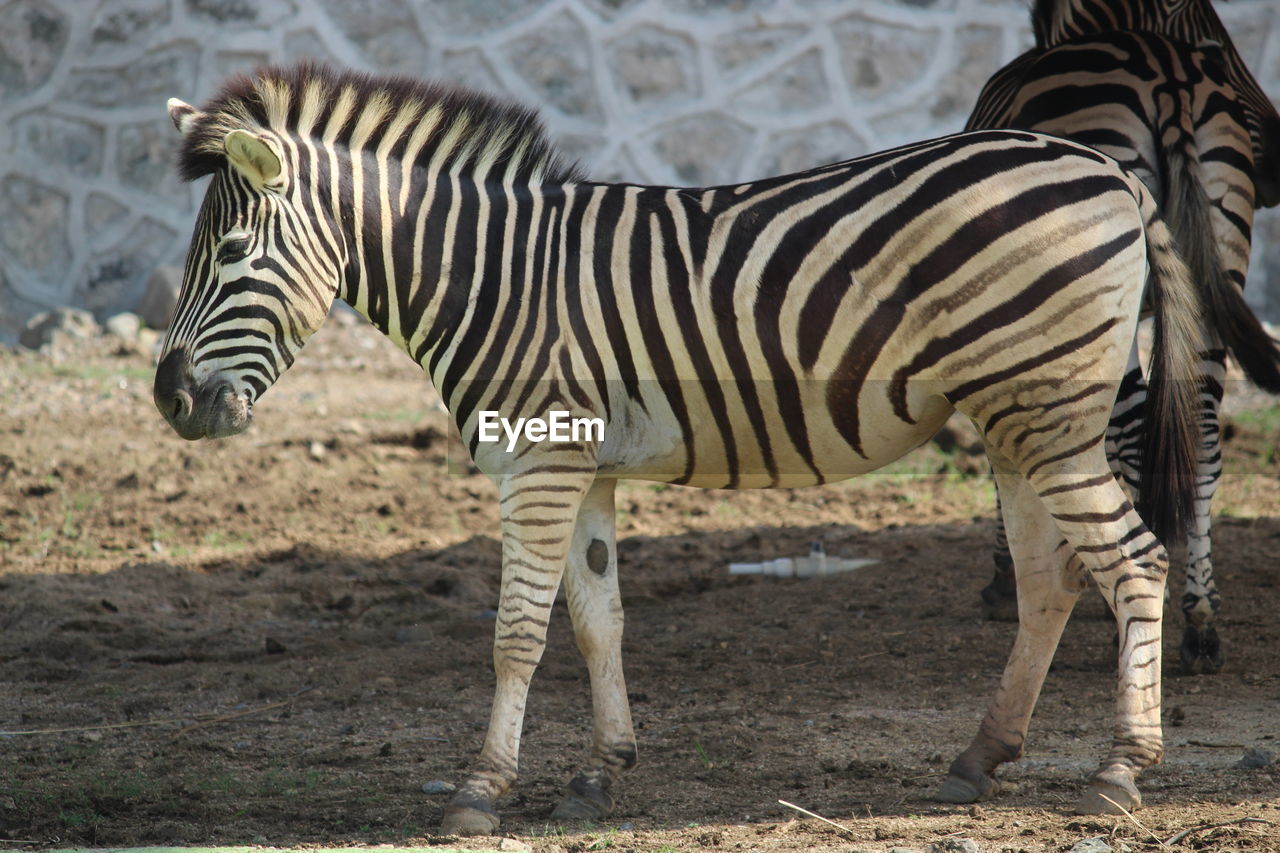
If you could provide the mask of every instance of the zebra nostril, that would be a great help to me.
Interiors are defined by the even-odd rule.
[[[172,422],[177,423],[187,421],[195,411],[189,360],[184,351],[174,350],[164,357],[157,367],[154,389],[154,398],[158,409]]]
[[[183,387],[172,390],[170,420],[174,422],[180,422],[188,420],[194,412],[194,399],[191,393]]]

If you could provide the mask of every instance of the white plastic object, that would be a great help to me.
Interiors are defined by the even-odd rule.
[[[795,558],[784,557],[757,563],[730,563],[728,568],[731,575],[761,574],[782,577],[813,577],[850,571],[877,563],[875,559],[856,559],[833,557],[827,557],[822,541],[815,541],[811,546],[809,555]]]

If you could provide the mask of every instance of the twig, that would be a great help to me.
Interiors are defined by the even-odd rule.
[[[1195,827],[1189,828],[1177,833],[1163,843],[1170,846],[1179,842],[1190,834],[1245,823],[1262,823],[1270,825],[1272,822],[1261,818],[1253,817],[1245,817],[1239,819],[1213,824],[1208,824]]]
[[[1099,793],[1100,797],[1120,810],[1134,825],[1154,839],[1159,846],[1165,850],[1172,851],[1172,848],[1158,837],[1149,829],[1132,815],[1133,814],[1115,801],[1103,794]]]
[[[40,844],[41,842],[34,840],[10,839],[0,838],[0,844],[10,844],[33,845]]]
[[[1204,748],[1219,749],[1245,749],[1245,744],[1229,744],[1209,742],[1198,740],[1188,740],[1186,745]]]
[[[164,725],[180,723],[191,717],[168,719],[160,719],[88,726],[42,729],[0,731],[0,737],[6,737],[24,735],[35,735],[72,733]]]
[[[291,695],[285,699],[272,703],[217,717],[185,727],[174,734],[175,738],[183,736],[188,733],[205,727],[237,719],[246,716],[278,708],[287,705],[299,696],[314,689],[314,686],[309,686]]]
[[[795,810],[805,815],[819,820],[829,825],[846,834],[850,837],[857,837],[853,831],[842,825],[804,808],[784,800],[779,799],[777,802],[787,807]]]

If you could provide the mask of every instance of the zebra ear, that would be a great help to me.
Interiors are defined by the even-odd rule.
[[[173,124],[183,136],[187,136],[194,128],[197,122],[204,117],[204,114],[189,104],[176,98],[170,98],[167,103],[168,113]]]
[[[261,186],[275,180],[282,172],[281,160],[267,140],[262,137],[241,129],[236,129],[229,132],[224,138],[224,150],[231,165],[256,186]]]

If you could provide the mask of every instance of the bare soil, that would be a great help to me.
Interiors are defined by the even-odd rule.
[[[449,446],[444,412],[420,371],[367,326],[332,321],[261,404],[247,436],[190,444],[173,435],[150,404],[151,353],[104,337],[45,354],[0,349],[0,848],[205,843],[334,845],[432,843],[448,793],[424,794],[423,783],[460,781],[481,746],[492,688],[490,649],[500,556],[494,487]],[[727,493],[625,483],[618,500],[629,685],[640,743],[641,765],[620,784],[618,813],[599,826],[555,826],[546,815],[587,750],[590,723],[587,678],[561,609],[529,700],[520,783],[501,805],[506,847],[558,850],[883,850],[967,837],[985,851],[1061,851],[1092,835],[1135,850],[1157,849],[1156,836],[1176,850],[1280,850],[1280,765],[1237,767],[1247,748],[1280,752],[1280,409],[1242,411],[1231,421],[1215,536],[1226,669],[1214,677],[1182,677],[1175,671],[1182,620],[1171,603],[1165,641],[1166,760],[1141,780],[1147,805],[1134,818],[1074,817],[1071,808],[1109,739],[1114,687],[1113,629],[1099,596],[1089,594],[1071,621],[1034,717],[1026,757],[1002,773],[1015,789],[980,807],[941,806],[929,799],[952,757],[968,743],[999,679],[1015,626],[985,619],[977,595],[989,576],[992,492],[982,460],[930,445],[884,473],[833,486],[796,491]],[[843,575],[806,579],[729,577],[727,563],[802,554],[819,538],[829,554],[879,559],[876,565]],[[786,809],[781,798],[844,824],[851,836]]]

